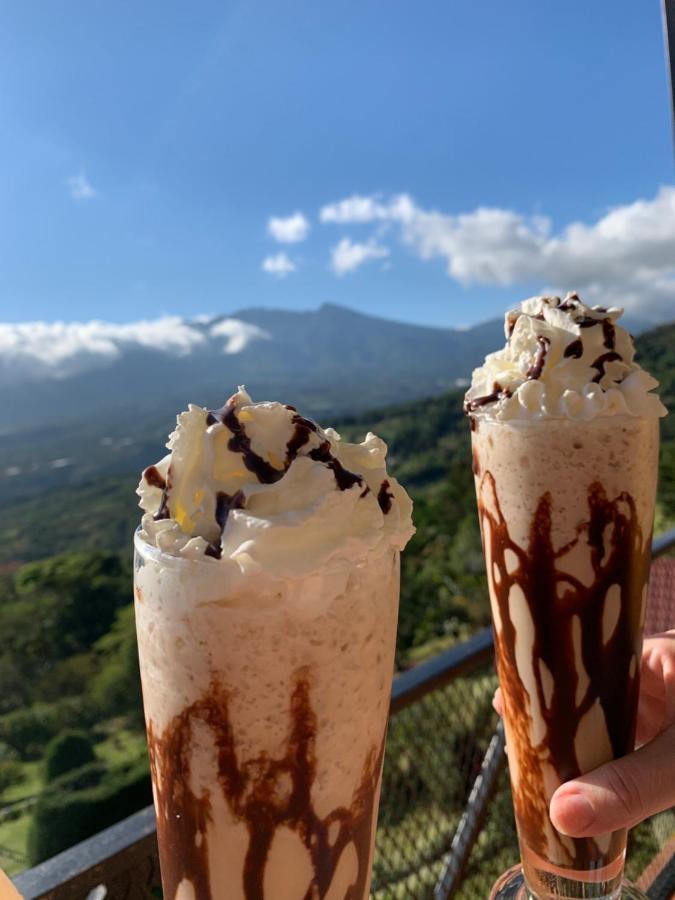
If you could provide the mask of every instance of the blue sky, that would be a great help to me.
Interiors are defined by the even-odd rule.
[[[545,287],[588,287],[590,298],[617,299],[655,318],[675,318],[675,211],[669,107],[659,0],[567,0],[566,4],[528,0],[506,2],[342,0],[339,4],[249,0],[240,3],[116,2],[13,3],[0,1],[0,322],[106,319],[121,322],[168,314],[220,313],[254,305],[310,308],[328,300],[394,318],[440,325],[468,324],[497,314],[511,301]],[[306,238],[292,242],[276,240],[269,230],[269,217],[288,218],[298,211],[308,223]],[[356,194],[362,198],[360,214],[334,205]],[[277,232],[298,237],[304,228],[283,225]],[[626,272],[642,271],[626,288]]]

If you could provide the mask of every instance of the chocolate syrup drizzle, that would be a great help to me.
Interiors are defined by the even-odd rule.
[[[324,441],[320,446],[310,451],[308,455],[311,459],[325,464],[328,468],[332,470],[339,490],[343,491],[352,487],[356,484],[363,485],[364,481],[363,477],[344,468],[338,459],[331,454],[329,441]]]
[[[168,499],[168,485],[166,480],[155,466],[151,465],[144,470],[143,477],[150,486],[160,489],[162,492],[158,509],[152,518],[156,521],[169,518]]]
[[[210,884],[207,828],[213,817],[210,793],[194,794],[191,784],[192,747],[195,727],[208,729],[216,748],[217,784],[234,818],[246,826],[249,842],[240,883],[245,900],[264,900],[264,879],[267,860],[277,828],[285,827],[295,832],[306,846],[314,873],[304,900],[323,900],[327,895],[344,849],[353,843],[358,861],[357,877],[343,900],[360,900],[365,896],[375,815],[375,800],[384,752],[384,738],[368,752],[361,778],[349,807],[338,807],[322,819],[315,812],[311,794],[317,775],[316,743],[318,719],[310,701],[310,686],[306,668],[298,671],[290,702],[291,729],[283,757],[273,759],[265,753],[243,763],[238,762],[234,732],[230,723],[227,691],[215,680],[207,694],[175,717],[161,735],[155,734],[151,721],[147,727],[151,769],[156,792],[157,825],[164,894],[173,900],[183,878],[191,882],[197,900],[213,900],[216,888]]]
[[[604,345],[610,350],[613,350],[615,346],[615,342],[616,330],[610,319],[608,318],[602,320],[602,325],[604,341]]]
[[[591,484],[588,491],[589,516],[572,542],[556,551],[552,542],[552,496],[546,493],[540,498],[531,525],[527,551],[512,540],[500,506],[494,478],[487,470],[479,486],[479,510],[486,555],[492,564],[488,577],[493,601],[498,607],[502,626],[496,637],[498,671],[510,727],[511,751],[518,757],[519,783],[513,797],[522,840],[538,854],[548,859],[545,826],[549,820],[541,759],[547,759],[562,782],[581,775],[573,740],[581,718],[599,699],[606,721],[610,742],[615,758],[634,749],[639,665],[631,677],[630,664],[637,649],[642,598],[649,574],[649,541],[639,526],[633,497],[625,492],[610,501],[600,483]],[[509,612],[509,595],[513,588],[521,588],[534,624],[533,668],[538,699],[546,727],[545,737],[537,747],[531,745],[529,697],[519,675],[516,658],[516,629]],[[558,852],[574,868],[587,869],[607,863],[619,853],[624,832],[615,832],[605,856],[592,838],[561,840]],[[588,543],[594,579],[590,587],[560,569],[556,563],[581,540]],[[572,628],[573,616],[580,617],[581,657],[590,682],[579,706],[576,702],[577,682]],[[620,589],[620,610],[617,624],[608,642],[603,644],[603,609],[607,592],[613,585]],[[552,675],[553,691],[548,706],[537,661],[543,660]],[[516,566],[506,563],[508,550],[516,557]]]
[[[245,496],[242,490],[238,490],[234,495],[230,495],[223,491],[218,491],[216,495],[215,516],[216,522],[220,530],[220,535],[218,541],[211,541],[204,552],[207,555],[220,560],[222,553],[222,536],[229,514],[232,509],[242,509],[245,505]]]
[[[513,394],[509,388],[503,388],[498,382],[494,382],[492,393],[469,400],[464,400],[464,410],[465,414],[469,414],[479,408],[500,399],[509,397]]]
[[[573,341],[566,347],[563,355],[566,358],[573,358],[577,359],[582,357],[584,349],[583,342],[580,338]]]
[[[384,515],[389,513],[391,509],[394,496],[390,489],[390,483],[388,479],[384,479],[381,484],[377,497],[378,503]]]
[[[285,469],[278,470],[252,449],[250,440],[243,425],[239,422],[235,404],[228,401],[221,409],[208,412],[206,420],[207,427],[220,421],[233,435],[228,444],[228,449],[241,455],[245,466],[250,471],[257,477],[258,481],[264,484],[271,484],[280,480],[285,473]]]
[[[599,383],[605,375],[605,365],[609,362],[617,360],[622,362],[622,357],[616,351],[610,351],[598,357],[591,365],[591,367],[596,369],[597,373],[592,380],[593,383]]]
[[[528,380],[537,380],[542,376],[546,358],[550,345],[550,340],[546,337],[541,335],[537,337],[537,343],[538,347],[533,365],[527,371],[526,376]]]

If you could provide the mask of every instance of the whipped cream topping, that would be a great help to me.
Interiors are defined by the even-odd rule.
[[[293,407],[274,402],[254,403],[241,386],[221,410],[211,411],[192,405],[178,416],[176,430],[169,436],[167,456],[144,471],[137,491],[143,511],[141,537],[164,552],[179,557],[207,560],[220,565],[236,564],[243,574],[265,571],[282,576],[307,573],[334,560],[360,561],[376,550],[402,549],[414,532],[411,499],[386,469],[387,444],[370,432],[361,444],[345,443],[334,429],[325,429],[298,414]]]
[[[657,396],[651,392],[659,383],[634,361],[635,352],[631,335],[615,322],[624,312],[618,308],[590,307],[583,303],[576,293],[569,293],[565,298],[542,296],[526,300],[505,316],[506,347],[487,356],[484,364],[473,372],[472,382],[465,399],[464,408],[467,414],[497,421],[531,420],[550,417],[588,420],[601,416],[628,415],[646,418],[665,416],[668,412]]]

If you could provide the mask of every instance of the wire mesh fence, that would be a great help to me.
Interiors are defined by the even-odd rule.
[[[414,900],[430,897],[440,876],[445,858],[496,725],[496,716],[490,705],[497,681],[490,667],[484,666],[472,673],[458,678],[397,713],[390,722],[385,760],[372,889],[374,900]]]
[[[372,900],[431,900],[472,786],[498,721],[490,703],[498,682],[491,666],[484,666],[458,678],[397,713],[391,720],[387,745],[372,886]],[[482,826],[473,846],[454,900],[484,900],[499,875],[518,861],[518,847],[507,767],[502,768]],[[637,881],[651,861],[675,836],[675,812],[667,811],[639,825],[629,832],[626,872],[629,878]]]

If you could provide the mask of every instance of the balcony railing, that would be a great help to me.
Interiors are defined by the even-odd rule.
[[[494,877],[518,859],[508,780],[504,769],[503,734],[490,703],[497,682],[492,668],[493,644],[490,628],[394,679],[372,887],[373,900],[444,900],[451,897],[470,900],[486,897]],[[153,808],[149,807],[15,878],[16,886],[27,900],[133,900],[161,895]],[[667,812],[656,823],[639,826],[633,862],[629,853],[628,871],[634,878],[672,837],[674,815]],[[675,870],[661,867],[645,887],[652,900],[668,900],[675,890]],[[675,529],[653,541],[653,556],[658,556],[675,547]]]

